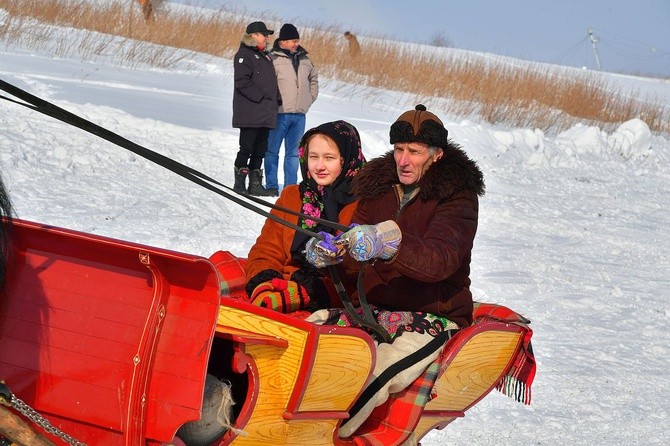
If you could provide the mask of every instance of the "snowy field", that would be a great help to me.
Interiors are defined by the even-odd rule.
[[[480,224],[473,255],[472,289],[476,299],[504,304],[531,318],[538,369],[531,406],[524,406],[494,392],[443,431],[431,432],[423,445],[669,445],[670,382],[670,142],[667,136],[652,135],[644,122],[632,119],[610,134],[598,128],[578,125],[552,138],[533,128],[505,129],[474,121],[456,121],[447,110],[433,110],[445,123],[453,140],[463,146],[484,172],[487,192],[480,202]],[[204,256],[222,249],[244,257],[259,233],[264,219],[113,144],[8,101],[0,101],[0,168],[20,218]],[[238,131],[231,128],[232,61],[189,53],[180,68],[168,71],[145,68],[130,69],[109,58],[84,63],[78,58],[59,59],[0,43],[0,78],[145,146],[232,186]],[[388,127],[400,113],[414,106],[403,93],[376,92],[323,79],[321,94],[308,115],[307,127],[342,118],[359,128],[368,160],[388,150]],[[658,96],[670,98],[670,83],[617,76],[617,84],[656,92]]]

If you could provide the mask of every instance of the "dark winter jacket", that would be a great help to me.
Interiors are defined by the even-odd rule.
[[[236,128],[253,127],[260,127],[275,128],[277,119],[279,94],[276,75],[273,64],[268,54],[264,50],[259,50],[251,37],[246,35],[234,57],[234,78],[233,111],[232,125]]]
[[[389,262],[379,261],[365,269],[365,291],[368,302],[389,309],[423,311],[442,315],[461,326],[471,325],[473,306],[469,276],[472,247],[478,224],[478,196],[483,195],[485,189],[482,172],[457,144],[450,143],[441,159],[432,164],[420,180],[418,194],[399,211],[400,185],[392,152],[369,162],[354,179],[354,194],[360,201],[353,218],[354,223],[374,224],[391,219],[397,222],[402,232],[402,240],[398,253]],[[345,265],[348,275],[354,275],[362,264],[347,258]]]

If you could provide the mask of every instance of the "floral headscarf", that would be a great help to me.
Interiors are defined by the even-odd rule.
[[[341,120],[322,124],[306,132],[301,140],[298,152],[303,181],[298,185],[302,201],[301,213],[319,218],[337,222],[341,208],[354,201],[354,197],[351,191],[351,182],[354,176],[366,162],[362,152],[360,137],[356,128],[348,122]],[[310,175],[308,170],[306,142],[315,134],[322,134],[327,136],[335,142],[343,159],[343,168],[341,173],[330,186],[319,186]],[[302,252],[309,236],[296,232],[291,248],[292,258],[297,261],[303,257]],[[299,217],[298,225],[315,233],[322,231],[333,233],[333,229],[320,224],[312,220]]]

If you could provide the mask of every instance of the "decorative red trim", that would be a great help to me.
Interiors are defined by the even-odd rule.
[[[145,323],[136,353],[133,359],[134,366],[129,389],[129,404],[126,416],[127,435],[125,437],[125,445],[141,444],[145,430],[150,370],[153,364],[156,352],[156,347],[161,332],[162,324],[165,318],[167,301],[169,296],[169,286],[161,272],[151,261],[150,253],[140,252],[138,260],[150,270],[153,278],[155,291],[148,316]]]
[[[281,348],[288,348],[288,341],[277,336],[271,336],[252,332],[232,327],[217,324],[216,329],[216,337],[222,338],[241,343],[255,345],[272,345]]]
[[[257,365],[251,356],[246,353],[245,348],[245,344],[235,342],[234,347],[235,351],[233,359],[233,367],[237,373],[241,373],[246,372],[248,377],[247,395],[239,414],[236,419],[233,425],[234,429],[243,429],[250,419],[259,396],[258,387],[259,389],[259,377]],[[232,430],[228,430],[223,436],[220,444],[221,446],[230,444],[238,435]]]
[[[302,359],[293,390],[289,398],[286,409],[282,416],[286,420],[298,418],[303,418],[297,414],[305,392],[308,385],[310,375],[313,368],[315,358],[318,344],[319,336],[313,324],[308,331]],[[306,418],[313,418],[309,416]]]
[[[305,420],[328,419],[345,419],[349,417],[348,411],[319,411],[291,412],[285,411],[282,417],[286,420]]]

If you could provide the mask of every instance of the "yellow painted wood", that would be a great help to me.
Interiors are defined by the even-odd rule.
[[[441,423],[445,425],[450,423],[454,421],[457,417],[450,417],[446,418],[437,416],[423,416],[420,420],[412,435],[414,442],[410,442],[407,444],[416,444],[429,432],[436,426]]]
[[[308,338],[309,332],[278,321],[230,307],[221,307],[217,321],[222,330],[232,327],[251,332],[280,338],[288,341],[288,347],[264,344],[246,344],[245,351],[255,362],[258,375],[257,387],[249,390],[262,397],[257,398],[248,422],[242,428],[247,435],[239,435],[230,443],[234,445],[332,445],[335,430],[340,419],[334,418],[288,419],[283,417],[294,389],[296,385]],[[321,334],[305,394],[298,412],[311,411],[328,411],[345,410],[351,405],[365,383],[372,365],[373,356],[368,343],[358,337],[342,335]]]
[[[346,411],[360,392],[365,384],[373,365],[373,355],[367,342],[360,338],[349,336],[325,334],[320,336],[314,364],[304,396],[299,411]]]
[[[494,384],[498,381],[516,350],[521,333],[498,331],[485,331],[474,336],[461,350],[435,385],[434,390],[439,396],[427,403],[425,410],[443,410],[464,411],[485,393]]]
[[[230,307],[222,307],[219,313],[218,324],[266,336],[277,337],[287,341],[287,345],[247,344],[244,349],[257,366],[258,380],[257,386],[249,390],[259,396],[248,421],[242,428],[247,434],[234,437],[232,445],[332,445],[335,431],[339,419],[329,418],[300,419],[300,414],[307,412],[314,416],[321,412],[346,411],[365,384],[374,360],[368,344],[358,337],[324,333],[320,335],[313,366],[295,418],[287,420],[283,417],[298,379],[301,364],[304,359],[309,332],[278,321]],[[439,397],[426,404],[427,411],[464,411],[492,387],[498,381],[516,350],[521,334],[512,332],[498,331],[486,331],[476,335],[467,342],[438,381],[434,389]],[[417,441],[439,423],[449,423],[456,418],[426,414],[420,419],[413,436]]]

